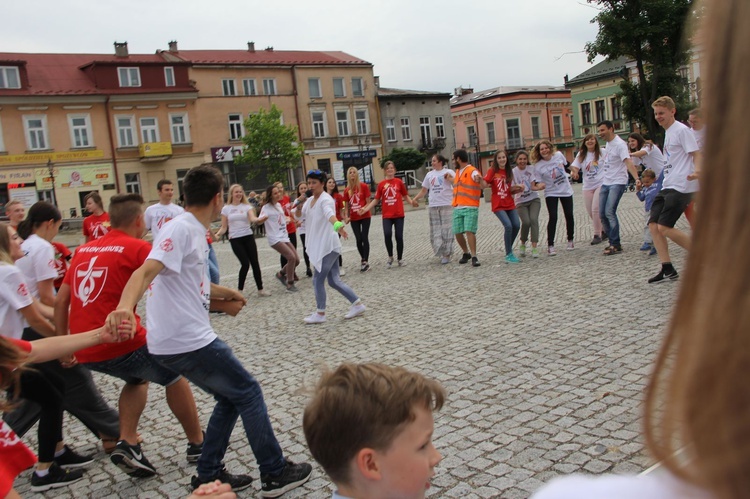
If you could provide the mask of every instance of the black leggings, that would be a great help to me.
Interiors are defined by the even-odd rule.
[[[301,233],[299,234],[303,249],[303,255],[305,263],[307,269],[310,269],[310,262],[308,254],[306,252],[306,247],[305,243],[306,239],[306,235],[305,233]]]
[[[296,232],[294,233],[289,233],[288,236],[291,242],[295,249],[297,249],[298,245],[297,244],[297,236]],[[280,257],[280,262],[282,270],[284,269],[287,263],[287,259],[282,255]]]
[[[38,446],[38,457],[40,462],[53,462],[57,443],[63,440],[62,426],[63,422],[63,399],[65,391],[65,383],[61,378],[49,373],[43,373],[36,370],[34,365],[30,365],[28,370],[22,372],[19,380],[20,398],[34,402],[40,407],[39,416],[39,422],[37,430]]]
[[[404,217],[399,218],[383,218],[382,222],[383,226],[385,242],[386,247],[389,258],[393,258],[392,230],[395,225],[395,232],[397,252],[397,259],[402,261],[404,246],[403,235],[404,221]]]
[[[566,221],[567,237],[568,242],[573,241],[574,237],[574,225],[573,202],[573,196],[566,197],[545,197],[546,206],[548,210],[549,218],[547,229],[548,246],[554,246],[555,235],[558,217],[558,210],[557,201],[559,200],[563,208],[564,216]]]
[[[234,253],[240,261],[240,266],[238,281],[238,289],[243,291],[248,270],[252,265],[253,274],[258,291],[263,289],[262,277],[258,257],[257,247],[253,235],[249,235],[230,239],[230,244]]]
[[[367,262],[369,259],[370,248],[369,241],[369,233],[371,218],[369,217],[355,221],[351,221],[351,228],[355,237],[357,249],[361,257],[361,262]]]

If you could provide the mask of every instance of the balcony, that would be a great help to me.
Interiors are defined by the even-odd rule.
[[[149,143],[143,143],[139,145],[139,155],[142,162],[150,162],[163,161],[169,159],[172,155],[172,144],[169,142],[151,142]]]
[[[446,142],[444,138],[437,138],[429,140],[422,139],[419,149],[421,152],[428,153],[436,153],[441,150],[445,148]]]

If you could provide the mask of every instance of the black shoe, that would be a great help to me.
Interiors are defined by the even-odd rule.
[[[458,263],[460,264],[464,264],[468,263],[471,259],[471,255],[468,253],[463,253],[463,255],[461,259],[460,259]]]
[[[156,475],[156,470],[146,458],[143,454],[140,444],[130,445],[121,439],[117,444],[115,449],[110,456],[111,461],[122,470],[131,477],[142,478],[146,478]]]
[[[262,497],[275,498],[301,485],[310,479],[312,471],[312,465],[305,463],[295,464],[287,459],[285,469],[278,475],[261,474],[262,489],[261,494]]]
[[[370,270],[370,266],[369,266],[368,262],[363,262],[361,265],[361,267],[360,272],[364,273]]]
[[[188,442],[186,454],[187,462],[190,463],[195,463],[199,458],[202,452],[203,448],[203,443],[197,444],[192,443]],[[205,439],[205,430],[203,433],[204,441]]]
[[[308,267],[306,270],[306,275],[307,277],[311,277],[313,276],[313,272],[312,272],[311,268]]]
[[[603,242],[603,240],[599,235],[595,235],[592,240],[590,244],[593,245],[597,245]]]
[[[54,458],[54,462],[62,469],[72,469],[81,468],[93,463],[94,460],[92,456],[84,456],[76,453],[65,444],[63,454]]]
[[[606,233],[602,233],[601,236],[602,241],[607,241],[609,238],[607,234]]]
[[[34,492],[41,492],[60,487],[66,486],[76,482],[83,478],[83,470],[70,470],[62,469],[57,463],[53,462],[51,466],[48,470],[48,474],[42,477],[37,475],[35,471],[31,473],[31,490]]]
[[[193,491],[203,484],[212,482],[218,479],[222,482],[230,485],[233,492],[236,492],[247,488],[251,486],[253,480],[251,476],[247,475],[234,475],[227,472],[224,467],[217,475],[207,480],[203,480],[196,476],[191,477],[191,484]]]
[[[472,266],[474,267],[478,267],[481,265],[476,256],[472,257],[471,258]]]
[[[658,274],[648,280],[649,284],[662,282],[674,280],[678,279],[679,275],[675,269],[671,272],[666,273],[662,269]]]

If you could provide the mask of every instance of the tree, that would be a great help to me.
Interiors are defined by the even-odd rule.
[[[381,160],[381,165],[385,165],[386,161],[393,161],[397,170],[398,171],[415,170],[425,165],[427,155],[413,148],[394,148],[391,153],[385,156]]]
[[[693,0],[586,0],[600,7],[600,13],[590,22],[599,24],[599,31],[595,41],[586,44],[585,48],[590,63],[599,54],[611,59],[627,56],[635,60],[638,77],[637,83],[627,79],[621,84],[624,114],[628,119],[645,125],[651,138],[659,139],[663,134],[654,119],[651,104],[659,95],[669,95],[676,101],[679,110],[686,110],[688,99],[684,81],[677,70],[687,62],[686,27],[688,19],[699,15],[693,8]]]
[[[252,168],[247,176],[249,181],[264,169],[270,182],[287,181],[289,170],[298,166],[304,150],[304,146],[298,142],[297,127],[290,125],[286,126],[281,123],[281,111],[273,104],[270,110],[260,109],[257,113],[251,114],[245,122],[246,134],[242,139],[245,145],[242,155],[235,159],[236,163],[250,164]]]

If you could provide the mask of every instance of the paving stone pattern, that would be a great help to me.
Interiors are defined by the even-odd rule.
[[[648,285],[645,280],[659,270],[658,260],[637,250],[642,242],[643,206],[632,192],[624,194],[619,211],[624,254],[606,257],[601,254],[604,245],[589,246],[592,230],[578,184],[575,188],[576,250],[564,251],[564,221],[560,212],[558,257],[525,258],[519,265],[504,264],[503,229],[486,204],[481,206],[478,236],[480,268],[459,264],[457,245],[451,265],[441,265],[430,249],[427,210],[408,211],[405,225],[406,267],[387,269],[380,216],[372,218],[370,272],[361,275],[353,237],[344,242],[345,279],[362,298],[368,308],[365,316],[349,321],[342,319],[349,304],[335,292],[329,293],[327,324],[306,326],[301,320],[316,308],[312,287],[301,266],[300,293],[287,294],[273,276],[279,259],[263,238],[258,239],[264,282],[272,297],[257,298],[251,274],[247,281],[248,305],[236,318],[212,315],[213,326],[262,385],[272,422],[284,452],[293,460],[310,460],[300,423],[309,390],[323,365],[333,367],[344,361],[376,361],[417,370],[440,381],[449,392],[447,404],[436,417],[435,444],[443,456],[428,496],[524,498],[555,476],[573,473],[637,473],[650,465],[639,430],[642,395],[679,283]],[[96,459],[81,482],[48,494],[55,497],[185,497],[194,467],[185,462],[185,437],[167,406],[162,387],[152,386],[140,426],[145,454],[160,473],[152,479],[132,480],[111,464],[91,434],[76,420],[66,414],[65,435],[78,451],[96,453]],[[260,476],[240,421],[233,432],[225,462],[230,472]],[[333,487],[318,465],[310,482],[287,497],[329,498]],[[227,243],[216,244],[223,284],[236,287],[238,264]],[[115,405],[122,382],[94,373],[105,397]],[[206,424],[214,403],[210,396],[194,388],[202,423]],[[31,497],[26,473],[15,482],[20,494]],[[684,251],[673,248],[675,267],[683,268]],[[546,241],[546,208],[542,208],[540,240]],[[259,479],[254,488],[240,493],[241,497],[258,496]],[[35,448],[35,430],[30,431],[25,440]]]

